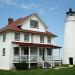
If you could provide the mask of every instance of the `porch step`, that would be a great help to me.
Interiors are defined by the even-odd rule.
[[[49,62],[44,62],[44,67],[47,68],[51,68],[51,64],[47,63]]]

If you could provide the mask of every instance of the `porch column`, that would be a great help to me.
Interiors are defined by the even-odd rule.
[[[60,51],[60,47],[59,50],[59,58],[60,64],[59,64],[61,68],[61,62]]]
[[[52,67],[54,67],[54,62],[55,64],[54,59],[53,48],[52,51],[52,64],[53,62]]]
[[[37,52],[38,60],[39,62],[39,47],[37,47]]]
[[[37,47],[37,61],[39,62],[39,51],[39,47]],[[39,67],[39,63],[38,63],[37,62],[37,67]]]
[[[47,48],[45,48],[45,61],[47,61]]]
[[[29,69],[30,67],[30,45],[29,48],[29,54],[28,52],[29,56]]]
[[[19,48],[19,54],[20,58],[19,56],[19,62],[21,62],[21,45]]]

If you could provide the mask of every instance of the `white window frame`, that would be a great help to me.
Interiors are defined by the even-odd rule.
[[[20,33],[16,32],[15,33],[15,41],[20,41]]]
[[[4,33],[3,36],[3,42],[6,42],[6,33]]]
[[[47,37],[48,44],[51,44],[51,37]]]
[[[30,27],[33,28],[39,28],[39,22],[36,20],[30,20]],[[36,26],[36,24],[37,24],[37,25]]]
[[[44,43],[44,36],[42,34],[40,37],[40,43]]]
[[[29,42],[29,35],[30,34],[26,33],[24,35],[24,41]]]

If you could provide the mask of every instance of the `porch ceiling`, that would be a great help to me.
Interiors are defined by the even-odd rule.
[[[63,47],[56,46],[54,45],[44,44],[32,43],[20,42],[12,42],[12,43],[22,46],[30,46],[41,47],[45,47],[53,49],[61,48]]]

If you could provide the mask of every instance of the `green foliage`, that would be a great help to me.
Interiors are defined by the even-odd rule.
[[[55,66],[55,67],[59,67],[60,66],[58,61],[57,63],[56,61]]]
[[[21,62],[23,63],[17,63],[16,66],[17,71],[18,70],[22,70],[27,69],[28,65],[26,62]]]
[[[69,64],[62,64],[62,67],[69,67]]]

